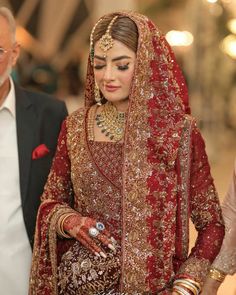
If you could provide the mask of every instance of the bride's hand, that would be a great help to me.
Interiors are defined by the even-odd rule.
[[[102,249],[98,245],[95,241],[100,241],[102,245],[106,246],[114,251],[116,250],[114,246],[114,241],[109,232],[106,230],[104,225],[100,222],[88,217],[83,217],[78,214],[74,214],[67,217],[64,222],[63,226],[65,231],[69,233],[74,238],[81,242],[82,245],[91,251],[96,255],[106,258],[106,255]]]

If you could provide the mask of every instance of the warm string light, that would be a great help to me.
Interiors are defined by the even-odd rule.
[[[227,36],[226,36],[221,43],[220,46],[223,52],[227,54],[229,56],[234,59],[236,59],[236,35],[231,34]]]
[[[236,34],[236,18],[229,20],[227,24],[228,29],[234,34]]]
[[[229,56],[234,59],[236,59],[236,18],[229,20],[227,24],[228,29],[233,33],[229,35],[224,38],[220,44],[220,47],[223,52]],[[235,8],[236,1],[230,0],[220,0],[222,1],[216,0],[204,0],[204,1],[215,5],[210,5],[209,8],[210,13],[216,16],[219,16],[223,13],[223,9],[222,4],[225,8],[227,7],[231,12],[235,11],[236,6]]]
[[[171,30],[166,34],[166,38],[168,42],[171,46],[189,46],[193,43],[194,39],[193,35],[190,32],[186,31],[181,31]]]

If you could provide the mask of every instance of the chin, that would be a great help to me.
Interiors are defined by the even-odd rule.
[[[129,97],[122,98],[124,97],[116,97],[106,96],[105,99],[110,102],[123,102],[129,99],[127,98]]]

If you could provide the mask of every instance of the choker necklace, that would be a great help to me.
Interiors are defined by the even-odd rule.
[[[101,132],[105,134],[110,140],[119,141],[123,138],[124,133],[125,121],[125,113],[123,112],[119,112],[115,106],[110,102],[107,102],[107,103],[103,105],[103,108],[100,114],[97,114],[95,119],[98,127],[101,128]]]

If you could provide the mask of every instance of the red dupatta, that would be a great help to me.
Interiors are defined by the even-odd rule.
[[[123,289],[131,294],[133,290],[144,292],[150,290],[162,290],[174,275],[172,258],[175,252],[175,246],[177,195],[177,175],[175,166],[184,120],[185,112],[189,112],[187,89],[182,75],[176,62],[172,51],[164,37],[152,22],[145,16],[132,12],[119,12],[111,15],[129,16],[138,26],[139,38],[135,71],[132,85],[126,130],[124,148],[123,193],[123,239],[122,244],[123,250],[122,279]],[[85,98],[87,107],[95,103],[93,94],[94,84],[93,69],[89,58]]]

